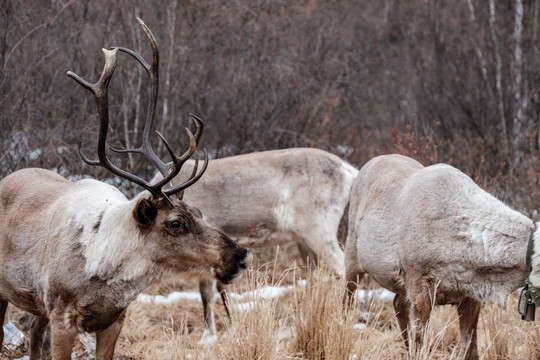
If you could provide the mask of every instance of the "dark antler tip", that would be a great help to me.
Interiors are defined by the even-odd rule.
[[[197,116],[193,114],[190,113],[190,118],[193,122],[194,123],[198,126],[202,126],[203,125],[203,121]]]

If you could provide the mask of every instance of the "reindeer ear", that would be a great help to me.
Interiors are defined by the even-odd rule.
[[[179,200],[182,200],[183,198],[184,190],[181,191],[175,194]]]
[[[143,198],[138,201],[136,206],[133,211],[133,215],[139,227],[146,229],[150,227],[154,221],[156,217],[157,213],[157,207],[153,204],[151,200]]]

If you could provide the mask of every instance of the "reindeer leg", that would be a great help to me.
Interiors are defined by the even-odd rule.
[[[300,255],[305,265],[309,267],[313,273],[317,267],[317,264],[318,260],[317,255],[302,241],[298,241],[297,245],[299,250]]]
[[[344,307],[351,306],[353,301],[353,297],[356,290],[358,286],[359,281],[363,278],[366,273],[361,267],[357,254],[357,245],[356,247],[357,239],[349,234],[347,238],[345,256],[344,260],[345,268],[345,272],[346,290],[345,295],[343,299],[343,303]]]
[[[78,332],[75,326],[65,321],[65,314],[53,312],[50,317],[51,325],[52,347],[51,354],[51,358],[55,360],[71,360],[71,356],[73,343]]]
[[[425,329],[430,318],[432,308],[435,294],[433,289],[430,288],[428,279],[418,279],[409,283],[412,285],[408,287],[409,291],[408,297],[412,303],[413,314],[414,318],[413,327],[413,331],[415,336],[416,344],[418,347],[422,346],[422,342]]]
[[[51,350],[51,336],[50,327],[47,327],[45,331],[44,337],[42,343],[42,353],[49,354]]]
[[[122,328],[125,317],[125,310],[115,322],[105,329],[96,332],[96,360],[112,360],[114,352],[115,345]]]
[[[408,334],[408,329],[410,309],[411,304],[409,302],[406,297],[402,294],[397,293],[394,298],[393,303],[394,308],[396,313],[396,315],[403,339],[407,348],[409,347]]]
[[[323,246],[319,247],[322,249],[318,253],[318,259],[324,261],[324,264],[339,278],[343,278],[345,273],[344,257],[344,253],[339,244],[335,235],[333,237],[323,238]]]
[[[305,245],[313,254],[314,261],[323,261],[326,266],[339,278],[343,278],[345,274],[345,257],[337,238],[337,225],[333,229],[321,227],[324,225],[322,224],[318,224],[301,234],[300,236]]]
[[[40,316],[34,316],[32,320],[30,334],[30,359],[40,359],[42,354],[42,347],[44,335],[46,329],[49,321],[46,317]]]
[[[458,305],[457,309],[459,317],[461,336],[461,346],[463,350],[467,349],[465,360],[477,360],[479,359],[477,347],[477,324],[481,307],[481,304],[477,301],[469,298]]]
[[[354,299],[354,295],[356,290],[358,286],[359,281],[365,276],[365,272],[348,267],[345,278],[346,282],[346,288],[345,293],[343,299],[343,305],[344,309],[351,307]]]
[[[4,323],[6,311],[7,310],[8,302],[4,300],[0,300],[0,345],[0,347],[2,343],[4,338],[4,334],[3,327],[2,327]]]
[[[201,342],[210,341],[216,336],[217,330],[216,332],[215,317],[213,308],[214,300],[214,285],[216,281],[207,279],[201,279],[199,283],[201,298],[203,305],[203,310],[205,325]]]

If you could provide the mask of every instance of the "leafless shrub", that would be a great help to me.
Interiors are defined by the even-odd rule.
[[[430,145],[417,151],[418,158],[445,158],[446,162],[464,164],[467,173],[503,194],[513,191],[530,192],[528,187],[518,190],[540,144],[538,135],[540,71],[538,43],[540,0],[506,2],[466,0],[453,4],[412,0],[393,2],[309,0],[282,2],[268,0],[220,2],[213,0],[155,3],[132,0],[87,2],[79,0],[45,2],[6,0],[0,3],[0,124],[0,176],[26,166],[53,168],[66,175],[88,175],[102,178],[105,173],[83,167],[76,150],[79,139],[85,148],[96,130],[92,103],[65,76],[66,69],[98,75],[101,64],[87,53],[98,53],[101,47],[124,46],[146,51],[132,25],[136,15],[142,17],[153,29],[163,51],[157,129],[173,135],[172,144],[178,144],[189,112],[202,116],[208,126],[204,141],[214,157],[292,146],[320,147],[340,155],[359,166],[375,155],[404,150],[397,137],[411,134]],[[128,57],[122,57],[117,75],[129,88],[111,87],[112,143],[117,146],[131,145],[139,132],[147,96],[143,75]],[[118,158],[114,161],[143,175],[151,176],[136,158]],[[24,140],[11,140],[24,133]],[[531,206],[524,197],[523,208]]]

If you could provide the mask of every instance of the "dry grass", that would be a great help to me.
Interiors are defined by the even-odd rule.
[[[225,326],[225,312],[219,301],[216,307],[219,337],[213,344],[199,344],[203,328],[201,303],[191,301],[179,301],[166,306],[136,302],[130,306],[124,328],[117,343],[115,359],[207,359],[211,360],[232,359],[286,359],[365,360],[432,359],[460,359],[458,319],[454,308],[450,306],[437,307],[434,311],[424,342],[420,348],[407,351],[403,343],[391,303],[365,298],[358,301],[345,315],[342,310],[343,281],[327,277],[324,269],[318,270],[318,276],[311,277],[294,263],[295,248],[284,248],[278,256],[267,248],[265,253],[259,253],[257,266],[233,289],[234,293],[243,293],[258,288],[273,286],[289,286],[286,294],[278,298],[255,293],[243,303],[245,310],[236,310],[232,330]],[[527,323],[521,320],[516,310],[516,296],[509,298],[506,308],[488,304],[481,312],[479,323],[479,352],[482,360],[523,359],[538,359],[540,355],[540,327],[537,322]],[[198,291],[197,279],[180,278],[169,279],[147,291],[153,294],[167,294],[174,290]],[[28,331],[22,312],[11,309],[8,317],[22,329]],[[0,359],[17,359],[25,353],[24,346],[19,352],[7,354],[5,349]],[[81,344],[76,343],[77,359],[89,359]],[[377,284],[364,279],[361,288],[376,288]],[[305,282],[298,284],[299,278],[306,278]]]

